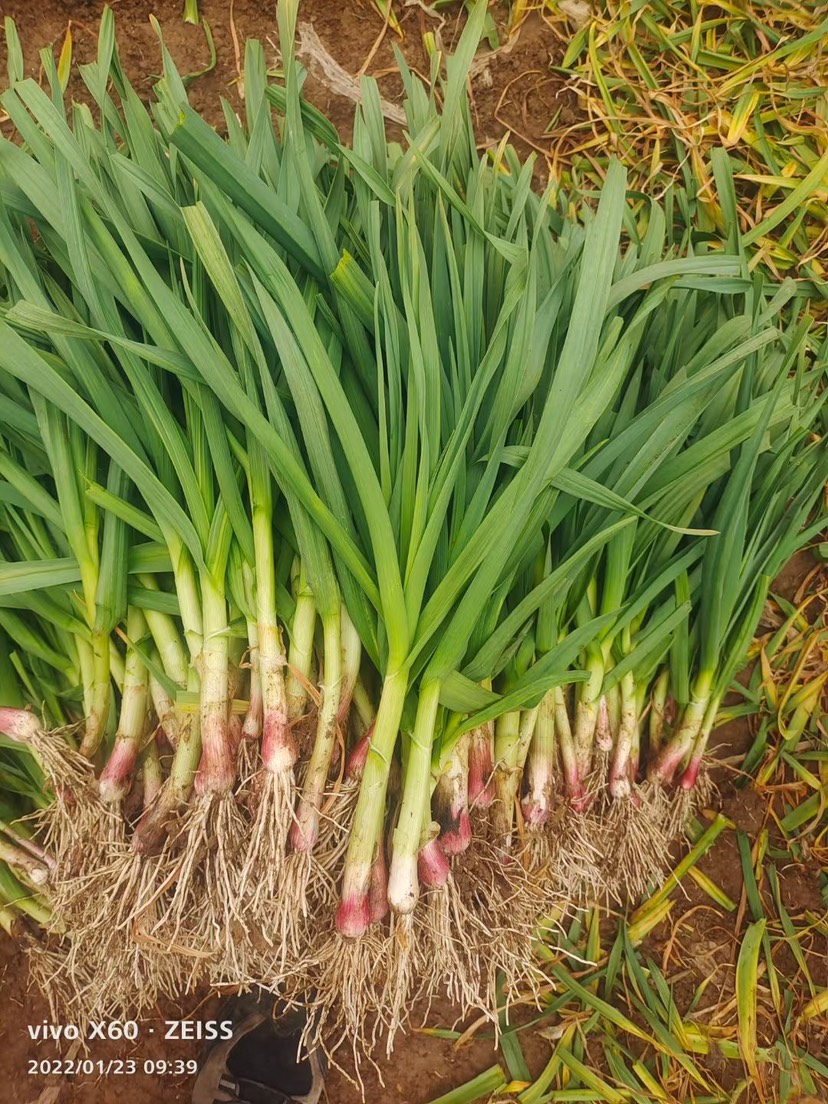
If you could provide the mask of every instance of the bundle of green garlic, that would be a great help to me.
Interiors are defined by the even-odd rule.
[[[48,868],[47,938],[31,957],[41,984],[73,1016],[132,1016],[199,983],[262,986],[315,1003],[315,1027],[329,1042],[391,1043],[419,998],[447,994],[462,1012],[488,1013],[540,980],[531,949],[539,926],[588,900],[633,900],[661,879],[688,817],[710,795],[704,756],[719,708],[747,652],[774,574],[825,525],[827,349],[811,323],[801,287],[751,275],[734,220],[727,242],[698,241],[675,203],[629,205],[623,168],[612,162],[600,196],[536,195],[532,169],[505,143],[478,155],[466,88],[486,9],[476,5],[453,57],[436,57],[427,87],[401,64],[406,128],[400,143],[387,137],[377,85],[365,77],[350,146],[302,95],[303,73],[294,56],[296,0],[279,4],[282,77],[271,80],[260,43],[246,43],[242,119],[226,103],[224,139],[194,112],[168,53],[149,108],[126,81],[109,10],[103,15],[97,61],[79,69],[91,104],[66,102],[53,58],[44,54],[48,88],[24,77],[14,48],[2,105],[17,133],[0,147],[0,619],[22,699],[2,701],[0,728],[42,771],[53,798],[36,818],[38,861]],[[713,162],[721,195],[733,191],[724,153]]]

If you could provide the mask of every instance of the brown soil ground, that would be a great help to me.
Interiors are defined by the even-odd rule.
[[[44,1000],[28,986],[24,953],[8,942],[0,942],[0,1082],[0,1099],[11,1104],[182,1104],[190,1099],[192,1079],[172,1066],[196,1058],[201,1043],[164,1041],[165,1019],[209,1019],[216,1002],[181,1009],[159,1008],[155,1018],[142,1023],[137,1043],[93,1043],[94,1060],[134,1058],[140,1071],[130,1076],[48,1078],[28,1065],[66,1053],[66,1045],[32,1043],[27,1028],[49,1018]],[[472,88],[480,146],[494,143],[509,129],[520,152],[539,151],[539,175],[550,148],[549,123],[556,118],[556,133],[578,118],[578,98],[548,71],[550,61],[560,57],[561,44],[539,19],[529,18],[513,48],[499,51],[478,71]],[[495,1061],[491,1039],[478,1039],[458,1050],[453,1043],[415,1032],[399,1039],[393,1058],[366,1077],[366,1099],[383,1104],[422,1104],[479,1073]],[[221,125],[220,95],[239,107],[237,50],[249,36],[263,40],[275,62],[277,55],[275,2],[251,0],[201,0],[201,12],[210,22],[217,52],[216,67],[191,85],[191,103],[213,123]],[[139,91],[149,93],[151,78],[159,69],[158,42],[147,16],[157,15],[167,45],[183,74],[205,67],[209,54],[203,30],[181,22],[182,0],[115,0],[119,47],[123,65]],[[311,21],[323,45],[351,75],[363,68],[378,77],[384,98],[393,101],[401,90],[395,74],[392,42],[400,43],[389,30],[374,49],[383,24],[369,0],[303,0],[299,21]],[[15,18],[31,76],[38,76],[38,49],[53,43],[58,50],[71,20],[75,60],[93,60],[102,0],[0,0],[0,14]],[[704,975],[721,969],[723,987],[731,984],[736,948],[734,928],[721,929],[721,916],[703,908],[707,899],[691,884],[676,917],[687,962],[686,999]],[[752,837],[767,823],[767,809],[762,799],[747,790],[735,790],[728,776],[720,778],[723,810]],[[411,68],[424,72],[428,66],[422,48],[422,32],[441,25],[421,5],[398,5],[405,37],[401,45]],[[741,864],[731,835],[700,866],[735,901],[742,895]],[[784,899],[791,911],[823,911],[815,873],[791,866],[782,879]],[[311,68],[307,95],[333,119],[344,139],[350,135],[353,104],[329,91]],[[521,1040],[530,1068],[538,1071],[548,1059],[552,1042],[526,1031]],[[362,1096],[335,1070],[326,1087],[330,1104],[355,1104]],[[729,756],[747,747],[751,738],[747,724],[737,724],[721,735]],[[460,28],[457,5],[442,11],[442,39],[450,49]],[[669,931],[657,930],[648,949],[656,960],[667,954]],[[431,1007],[430,1025],[452,1026],[450,1005]],[[167,1061],[169,1073],[141,1073],[144,1062]],[[802,574],[801,563],[788,572],[783,589],[792,589]],[[817,962],[813,971],[816,984],[828,985],[825,962]],[[727,1081],[727,1070],[711,1068],[712,1075]],[[82,96],[83,88],[76,79],[71,91]],[[676,988],[677,1004],[682,1008],[682,988]],[[0,47],[0,73],[6,62]]]

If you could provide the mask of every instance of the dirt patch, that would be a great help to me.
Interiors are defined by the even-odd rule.
[[[550,155],[550,130],[561,136],[572,124],[583,120],[576,95],[559,76],[550,71],[550,65],[561,60],[562,46],[543,20],[535,16],[524,21],[519,35],[505,48],[491,55],[476,72],[473,88],[473,103],[477,130],[483,141],[495,142],[509,132],[516,147],[524,157],[530,149],[545,157]]]
[[[0,943],[0,1080],[4,1086],[3,1099],[11,1104],[32,1104],[46,1088],[56,1090],[53,1103],[70,1101],[74,1104],[110,1104],[127,1099],[130,1104],[183,1104],[191,1099],[192,1077],[186,1074],[187,1063],[196,1061],[202,1043],[167,1041],[167,1022],[187,1018],[207,1019],[204,1009],[159,1006],[156,1015],[140,1023],[138,1040],[94,1040],[85,1049],[52,1039],[33,1041],[32,1034],[54,1023],[45,1000],[29,983],[26,953],[4,937]],[[57,1061],[81,1061],[85,1059],[94,1065],[69,1076],[49,1072]]]
[[[486,56],[476,68],[472,85],[476,129],[480,146],[494,145],[508,130],[523,157],[533,150],[549,154],[548,130],[553,121],[558,129],[580,120],[577,98],[562,79],[549,71],[550,62],[560,60],[563,46],[542,19],[530,15],[512,42]],[[430,64],[423,46],[423,32],[438,31],[447,50],[455,45],[465,17],[461,5],[449,5],[438,20],[416,5],[403,7],[400,16],[401,37],[384,27],[372,5],[355,0],[332,6],[327,0],[302,0],[299,22],[311,22],[322,45],[352,77],[365,70],[377,79],[383,96],[393,103],[403,94],[394,53],[399,48],[412,71],[426,77]],[[200,10],[210,26],[216,52],[216,65],[188,88],[192,105],[216,128],[223,129],[221,96],[240,109],[239,69],[247,36],[263,41],[269,62],[278,64],[278,37],[274,4],[263,4],[255,0],[201,0]],[[199,72],[209,64],[210,52],[204,28],[183,23],[179,0],[113,0],[120,54],[125,71],[141,96],[149,97],[152,81],[160,68],[159,41],[149,17],[154,14],[162,29],[164,42],[183,75]],[[102,0],[47,0],[39,5],[27,0],[0,1],[0,14],[15,19],[23,46],[28,76],[37,77],[40,71],[39,49],[52,44],[58,52],[71,22],[73,57],[80,63],[94,61]],[[354,105],[349,99],[331,92],[313,68],[306,86],[307,97],[326,113],[346,141],[351,136]],[[76,75],[69,91],[80,99],[86,95],[82,81]],[[5,64],[5,45],[1,45],[0,63]]]
[[[191,1098],[193,1080],[188,1063],[197,1062],[203,1044],[197,1041],[166,1041],[169,1022],[187,1019],[204,1022],[220,1014],[221,1000],[205,993],[200,1000],[196,995],[185,1008],[162,1003],[154,1016],[139,1023],[137,1041],[91,1041],[86,1050],[77,1050],[77,1058],[92,1060],[95,1071],[63,1076],[47,1075],[47,1063],[74,1056],[76,1050],[62,1041],[32,1041],[31,1032],[53,1021],[43,996],[29,984],[26,954],[4,937],[0,941],[0,1081],[8,1087],[2,1098],[6,1104],[34,1104],[42,1092],[50,1087],[60,1094],[49,1104],[152,1104],[186,1104]],[[375,1068],[365,1067],[362,1072],[366,1100],[395,1104],[421,1104],[472,1078],[496,1061],[492,1031],[481,1031],[474,1041],[458,1050],[453,1042],[416,1030],[399,1037],[392,1059],[380,1058]],[[352,1081],[354,1066],[347,1056],[341,1056],[343,1069],[331,1069],[326,1085],[328,1104],[362,1104],[363,1096]],[[525,1055],[533,1073],[538,1073],[548,1059],[552,1044],[527,1032],[523,1040]],[[451,1027],[454,1019],[451,1005],[444,1001],[422,1010],[415,1021]]]

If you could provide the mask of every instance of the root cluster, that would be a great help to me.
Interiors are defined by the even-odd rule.
[[[48,739],[50,775],[60,799],[40,816],[40,827],[56,859],[58,872],[51,886],[55,920],[46,940],[33,946],[32,974],[57,1008],[81,1021],[99,1017],[135,1017],[152,1007],[160,995],[177,995],[200,983],[238,986],[263,985],[287,999],[310,1004],[312,1027],[333,1055],[345,1045],[370,1055],[381,1038],[389,1050],[397,1033],[407,1027],[412,1007],[427,1008],[438,995],[450,998],[461,1016],[485,1014],[496,1027],[502,1003],[538,990],[544,980],[532,951],[541,918],[546,928],[596,898],[621,903],[641,894],[666,873],[670,848],[691,810],[689,797],[644,782],[625,800],[610,801],[606,789],[593,785],[593,803],[584,811],[575,811],[559,793],[546,823],[513,831],[508,851],[502,845],[502,809],[472,809],[473,837],[468,849],[452,858],[450,874],[443,885],[424,887],[414,914],[389,917],[355,940],[336,933],[334,914],[358,785],[352,781],[330,786],[316,848],[304,853],[289,850],[288,839],[296,793],[291,777],[260,771],[227,796],[198,796],[171,822],[161,851],[153,855],[140,855],[130,846],[130,826],[119,811],[97,798],[91,773],[69,748]]]

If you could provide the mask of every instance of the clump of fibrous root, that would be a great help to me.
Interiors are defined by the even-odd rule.
[[[45,814],[46,839],[61,843],[51,880],[63,927],[32,969],[76,1017],[126,1015],[146,1010],[162,994],[182,993],[198,983],[261,985],[298,1004],[312,992],[312,1024],[334,1058],[343,1046],[369,1056],[381,1041],[388,1052],[416,1009],[427,1010],[438,996],[452,1001],[461,1016],[485,1016],[498,1031],[504,1002],[540,995],[545,979],[533,951],[538,939],[553,940],[556,924],[579,907],[602,898],[617,903],[642,894],[664,874],[670,847],[704,792],[701,769],[693,787],[640,777],[636,735],[624,771],[618,771],[620,725],[634,723],[598,696],[591,739],[586,738],[588,711],[575,712],[577,697],[552,688],[537,705],[470,729],[444,745],[440,757],[408,758],[401,772],[382,750],[384,712],[362,708],[365,722],[341,715],[339,653],[328,668],[336,683],[326,683],[324,659],[317,664],[322,687],[316,701],[316,736],[302,749],[287,711],[283,663],[271,663],[271,689],[242,713],[248,726],[261,726],[259,749],[240,770],[243,724],[235,734],[229,700],[219,691],[194,715],[176,722],[176,746],[170,761],[167,742],[146,718],[121,718],[112,754],[101,775],[59,735],[44,734],[31,714],[3,714],[5,725],[38,754],[64,801]],[[429,804],[425,822],[408,836],[399,834],[415,778]],[[363,860],[349,866],[350,849],[370,821],[375,841]],[[93,858],[79,865],[72,850],[95,833]],[[365,778],[386,778],[373,803],[366,800]],[[412,864],[399,862],[405,839],[415,841]],[[338,890],[350,884],[361,890],[337,906]],[[263,676],[260,652],[247,677]],[[575,756],[573,731],[579,717],[579,747]]]
[[[0,712],[0,731],[8,738],[28,749],[40,766],[54,795],[48,811],[41,819],[44,847],[51,854],[62,871],[78,868],[84,861],[84,845],[88,842],[95,846],[95,835],[89,828],[106,819],[104,811],[97,800],[94,770],[91,763],[70,743],[72,732],[46,732],[35,714],[26,710],[1,707]]]

